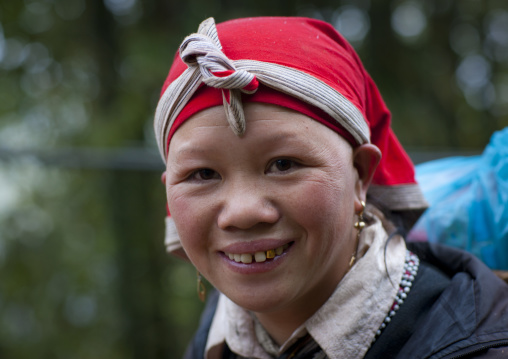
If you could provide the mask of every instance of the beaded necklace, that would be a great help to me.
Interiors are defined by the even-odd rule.
[[[395,315],[397,311],[404,302],[407,296],[410,291],[412,284],[417,274],[420,262],[418,256],[408,250],[406,250],[405,262],[402,276],[397,294],[390,310],[380,327],[377,331],[373,342],[382,334],[382,332],[391,321],[391,320]]]

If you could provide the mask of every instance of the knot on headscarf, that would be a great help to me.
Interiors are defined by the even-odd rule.
[[[223,90],[222,91],[223,102],[228,122],[236,135],[243,135],[246,125],[241,99],[241,92],[251,94],[255,92],[259,85],[256,76],[244,70],[237,70],[232,62],[222,51],[222,47],[218,38],[214,20],[211,18],[202,23],[197,33],[187,36],[181,45],[179,50],[181,59],[191,68],[197,67],[202,77],[202,81],[208,86]]]

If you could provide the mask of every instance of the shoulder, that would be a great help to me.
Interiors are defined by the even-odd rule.
[[[436,268],[450,279],[450,284],[443,293],[443,300],[447,299],[450,304],[461,304],[470,308],[475,314],[476,329],[483,329],[484,327],[495,328],[499,327],[508,330],[508,285],[499,278],[482,262],[471,254],[464,251],[435,243],[409,243],[408,247],[419,256],[421,260]],[[467,297],[467,301],[461,297]],[[491,329],[486,329],[491,333]],[[458,311],[457,307],[454,312]]]
[[[421,258],[421,267],[407,300],[380,338],[381,346],[376,343],[370,350],[379,350],[384,342],[391,354],[383,357],[402,358],[452,358],[456,356],[467,358],[487,358],[494,357],[504,350],[502,346],[508,346],[508,286],[498,278],[482,262],[466,252],[437,244],[427,243],[409,243],[407,247]],[[390,343],[397,342],[399,348],[390,347]]]
[[[219,292],[215,290],[208,295],[207,301],[201,317],[198,329],[191,342],[190,342],[184,355],[184,359],[200,359],[204,358],[204,353],[209,332],[214,315],[216,310],[219,297]]]

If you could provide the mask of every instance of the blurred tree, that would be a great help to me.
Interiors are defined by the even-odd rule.
[[[164,189],[159,180],[163,165],[154,164],[155,150],[151,122],[161,86],[180,41],[209,15],[221,21],[236,17],[266,15],[292,15],[311,16],[329,21],[353,43],[379,87],[393,113],[395,130],[406,147],[482,149],[492,132],[508,125],[508,4],[502,0],[401,0],[388,2],[377,0],[319,0],[236,2],[229,0],[168,1],[164,0],[28,0],[0,2],[0,358],[180,358],[203,308],[195,293],[195,273],[192,266],[167,256],[163,248]],[[112,154],[116,149],[124,149],[120,156]]]

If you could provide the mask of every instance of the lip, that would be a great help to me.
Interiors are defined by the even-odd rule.
[[[270,240],[264,241],[260,240],[252,243],[235,243],[224,248],[224,251],[219,251],[218,253],[221,259],[230,270],[240,274],[258,274],[268,272],[273,270],[282,264],[287,258],[295,243],[294,241],[276,241]],[[277,246],[284,246],[286,243],[288,246],[283,252],[282,254],[278,255],[272,259],[261,262],[243,263],[232,260],[224,253],[235,253],[239,254],[244,253],[254,253],[257,251],[265,251],[271,249],[277,248]]]

